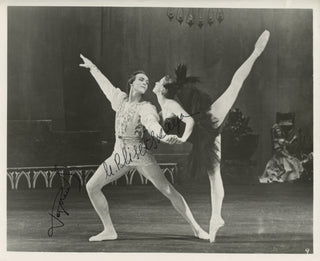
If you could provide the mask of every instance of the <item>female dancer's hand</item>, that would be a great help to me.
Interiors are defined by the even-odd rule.
[[[186,142],[186,140],[182,138],[178,137],[177,140],[176,144],[181,144]]]
[[[179,137],[175,135],[166,135],[163,141],[166,143],[173,145],[171,144],[177,144],[178,142]]]
[[[85,57],[81,54],[80,55],[80,56],[83,61],[83,63],[78,65],[81,67],[88,68],[92,69],[91,68],[95,67],[95,66],[89,59]]]

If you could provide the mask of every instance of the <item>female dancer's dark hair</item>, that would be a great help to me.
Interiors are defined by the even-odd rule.
[[[171,99],[177,97],[179,102],[189,115],[192,115],[196,123],[192,133],[188,140],[193,144],[193,148],[190,154],[189,163],[190,164],[188,168],[190,172],[191,176],[200,177],[207,177],[207,171],[213,168],[212,162],[220,161],[220,157],[217,156],[217,148],[214,142],[215,137],[220,133],[220,128],[213,128],[211,116],[208,112],[208,109],[213,102],[213,100],[208,93],[205,92],[196,87],[196,84],[200,82],[199,77],[191,76],[187,76],[187,66],[183,64],[179,64],[175,70],[176,79],[166,80],[167,83],[163,86],[168,90],[164,97]],[[184,128],[180,128],[183,134]],[[200,152],[206,151],[205,155]]]

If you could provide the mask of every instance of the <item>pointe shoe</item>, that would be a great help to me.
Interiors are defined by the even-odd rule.
[[[270,36],[270,32],[267,30],[265,30],[260,36],[256,42],[255,47],[254,53],[258,56],[262,55],[261,54],[264,50],[268,42]]]
[[[196,231],[194,231],[194,236],[200,239],[207,240],[209,240],[209,234],[201,228],[200,228]]]
[[[116,232],[114,230],[113,232],[107,231],[102,231],[102,232],[98,234],[95,236],[90,237],[89,240],[90,242],[94,242],[108,240],[116,240],[118,236]]]
[[[217,221],[210,221],[209,237],[210,243],[216,242],[215,241],[216,235],[219,229],[224,226],[225,223],[223,219],[221,219]]]

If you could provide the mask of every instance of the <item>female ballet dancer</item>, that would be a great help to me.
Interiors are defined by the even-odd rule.
[[[111,104],[112,108],[116,111],[115,122],[115,129],[116,141],[112,155],[101,164],[86,185],[89,197],[94,207],[104,226],[104,230],[100,233],[89,238],[89,241],[114,240],[118,238],[110,216],[108,203],[101,189],[109,183],[119,178],[133,168],[137,168],[138,171],[154,184],[157,189],[169,199],[174,207],[188,222],[197,238],[208,240],[210,236],[199,225],[195,220],[187,204],[182,196],[168,181],[163,174],[155,159],[148,149],[152,146],[152,142],[146,143],[142,141],[143,129],[143,125],[153,137],[155,137],[166,143],[174,143],[177,137],[172,135],[165,135],[158,121],[159,120],[156,108],[148,102],[142,100],[142,95],[147,91],[149,80],[145,73],[141,71],[134,73],[128,81],[129,95],[119,89],[114,87],[110,82],[89,59],[80,54],[83,62],[80,66],[85,68],[89,68],[92,75]]]
[[[193,175],[200,174],[195,172],[207,173],[209,177],[212,209],[209,231],[210,238],[210,242],[214,242],[218,229],[224,225],[224,221],[221,215],[222,202],[224,197],[224,189],[220,171],[221,149],[221,125],[235,101],[242,86],[245,80],[249,74],[254,63],[266,47],[270,34],[268,31],[264,31],[257,41],[253,52],[235,73],[229,86],[225,92],[213,103],[207,93],[202,92],[193,85],[199,79],[195,77],[187,77],[186,72],[186,66],[180,65],[176,70],[176,79],[175,81],[166,76],[156,83],[153,91],[156,95],[162,110],[163,124],[164,131],[168,134],[177,134],[179,137],[176,143],[191,142],[193,146],[190,156],[191,170]],[[177,96],[181,105],[176,101],[172,99]]]

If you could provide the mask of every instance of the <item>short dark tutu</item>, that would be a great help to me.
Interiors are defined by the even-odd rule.
[[[217,152],[220,148],[216,148],[215,139],[220,133],[221,127],[217,128],[214,127],[215,125],[213,121],[209,112],[204,111],[202,112],[194,113],[192,116],[195,122],[195,124],[192,133],[187,141],[193,144],[192,150],[189,156],[188,161],[188,169],[190,172],[190,176],[199,177],[207,175],[208,171],[213,169],[214,163],[220,160]],[[185,128],[185,123],[181,119],[183,116],[179,117],[172,117],[165,120],[163,124],[163,128],[167,134],[171,134],[176,135],[180,137],[183,135]]]

